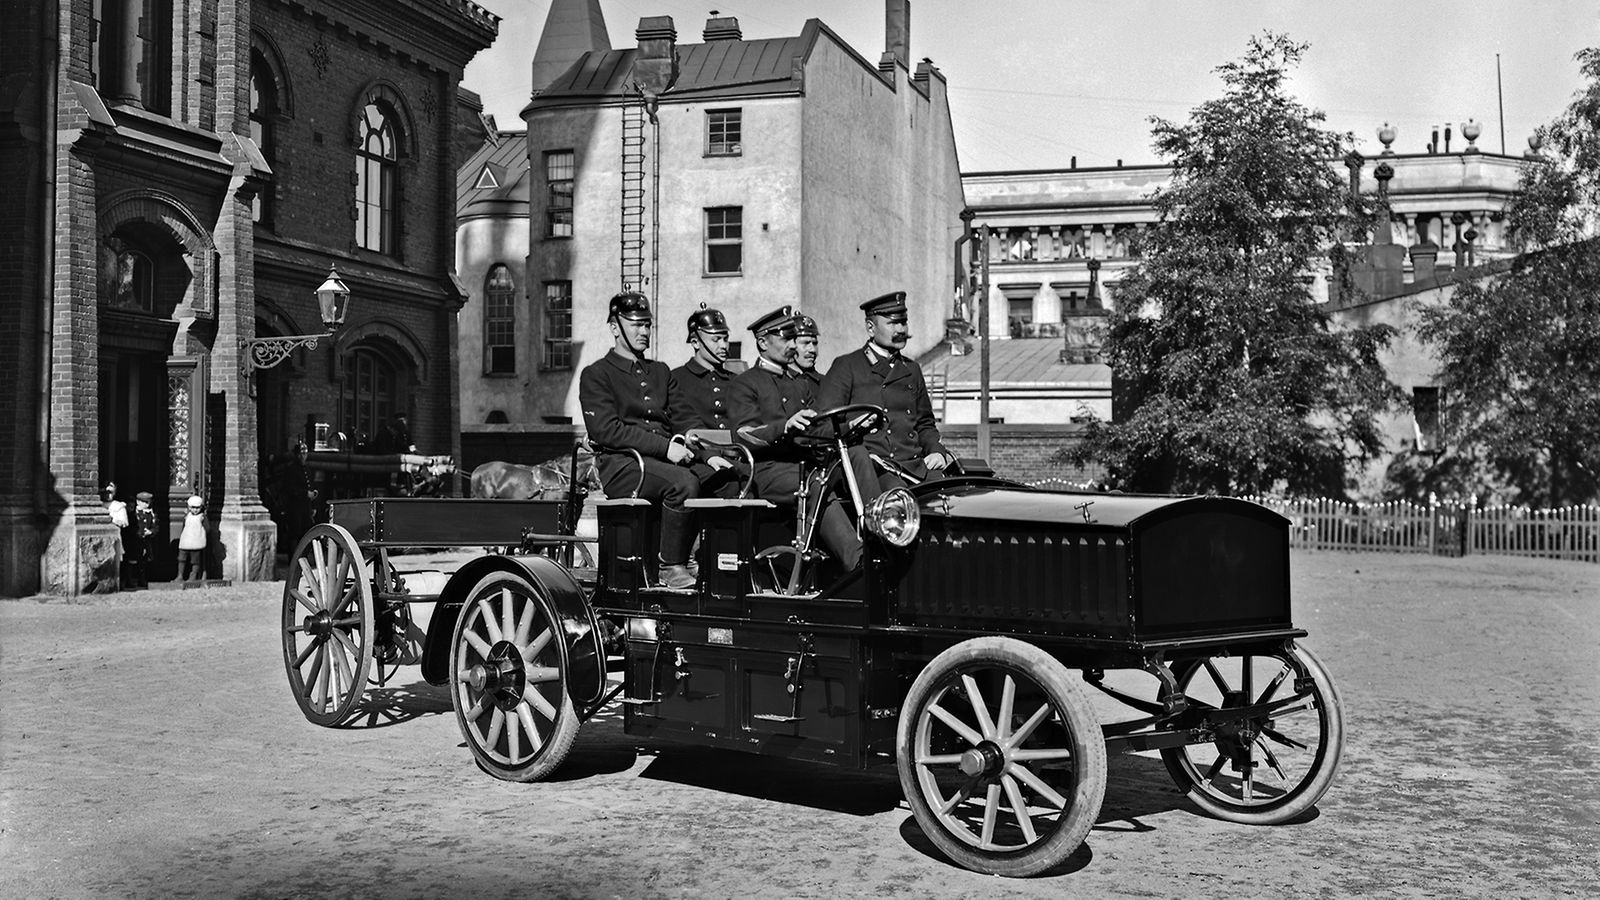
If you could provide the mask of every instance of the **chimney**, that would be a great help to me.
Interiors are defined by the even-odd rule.
[[[679,75],[676,54],[676,32],[674,22],[670,16],[642,17],[635,32],[638,48],[633,67],[635,83],[645,99],[648,113],[653,121],[660,95],[670,90]]]
[[[892,56],[895,61],[909,70],[910,22],[910,0],[886,0],[886,39],[885,56]]]
[[[702,35],[704,42],[709,43],[716,41],[735,40],[741,40],[742,34],[737,18],[732,16],[719,16],[717,10],[711,10],[712,18],[708,19]]]

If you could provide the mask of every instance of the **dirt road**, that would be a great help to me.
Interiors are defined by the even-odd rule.
[[[586,725],[557,781],[523,786],[495,781],[472,766],[443,691],[417,681],[414,668],[379,693],[383,710],[351,729],[325,730],[305,722],[286,690],[277,632],[279,584],[94,598],[82,603],[0,600],[0,897],[744,897],[1595,896],[1600,865],[1600,566],[1481,557],[1453,560],[1382,555],[1296,554],[1296,618],[1343,693],[1349,735],[1341,775],[1310,821],[1270,829],[1232,825],[1201,816],[1177,793],[1157,758],[1113,756],[1106,804],[1084,848],[1047,877],[1003,884],[944,862],[915,826],[892,775],[868,776],[626,738],[615,707]]]

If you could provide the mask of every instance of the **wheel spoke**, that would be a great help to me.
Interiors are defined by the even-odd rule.
[[[525,698],[523,702],[518,704],[516,708],[516,714],[522,725],[528,737],[530,745],[530,754],[538,754],[543,744],[531,710]]]
[[[1213,782],[1216,776],[1221,770],[1226,762],[1225,758],[1219,754],[1217,758],[1207,771],[1203,780],[1207,784]]]
[[[1302,750],[1309,749],[1308,745],[1288,737],[1272,727],[1263,727],[1262,734],[1271,739],[1283,745]]]
[[[356,581],[342,586],[338,601],[330,612],[331,616],[335,618],[341,617],[350,603],[358,597],[360,592],[360,585]]]
[[[973,792],[980,783],[980,778],[968,778],[938,811],[941,816],[949,815],[957,806],[971,798]]]
[[[341,597],[338,609],[333,613],[336,617],[347,604],[349,595],[355,591],[355,582],[347,583],[350,572],[350,556],[342,552],[337,555],[337,566],[331,586],[335,590],[341,592]]]
[[[463,713],[463,717],[468,723],[476,722],[482,715],[486,711],[492,707],[492,702],[488,695],[482,695],[472,707]]]
[[[464,640],[479,654],[480,658],[487,659],[492,648],[490,643],[486,641],[474,631],[470,629],[464,629],[462,635]]]
[[[480,618],[491,642],[497,643],[505,639],[494,614],[493,598],[483,598],[479,606]],[[501,594],[505,595],[509,593],[509,589],[502,589]]]
[[[1246,655],[1241,658],[1241,702],[1248,703],[1253,693],[1253,687],[1254,677],[1252,661],[1253,657]]]
[[[531,667],[526,670],[526,684],[536,684],[560,681],[560,670],[556,667]]]
[[[313,655],[310,672],[306,674],[302,689],[302,699],[309,699],[319,677],[325,660],[324,653],[318,652],[326,641],[324,637],[319,636],[308,648],[307,653],[302,654],[302,660],[308,655]],[[299,663],[295,665],[298,672]]]
[[[1004,677],[999,714],[996,723],[996,731],[994,739],[997,743],[1004,744],[1011,730],[1011,721],[1014,709],[1016,686],[1014,680],[1008,672]]]
[[[508,590],[501,592],[501,633],[505,636],[514,636],[516,632],[515,623],[515,596]]]
[[[342,647],[331,641],[329,645],[334,665],[334,693],[336,698],[343,697],[353,684],[352,665]]]
[[[1254,701],[1255,704],[1264,703],[1272,696],[1290,673],[1290,669],[1286,666],[1285,668],[1279,670],[1277,674],[1261,692]]]
[[[1279,779],[1285,782],[1289,780],[1287,774],[1270,748],[1266,746],[1264,741],[1258,737],[1257,742],[1262,753],[1267,763],[1274,771],[1278,775]]]
[[[998,818],[998,812],[1001,790],[998,783],[990,783],[986,793],[985,807],[980,838],[981,844],[985,849],[993,846],[993,834]]]
[[[970,743],[974,745],[981,743],[984,737],[937,704],[937,702],[929,705],[928,712]]]
[[[294,667],[297,671],[311,655],[328,638],[324,635],[320,635],[313,638],[307,645],[294,662]]]
[[[554,723],[557,718],[558,714],[556,707],[552,705],[536,690],[529,690],[524,693],[523,700],[547,719]]]
[[[1037,728],[1050,714],[1054,710],[1048,702],[1043,705],[1022,724],[1004,744],[1005,749],[1009,750],[1016,747],[1029,739]]]
[[[492,710],[489,728],[484,740],[484,746],[489,749],[496,746],[504,729],[506,718],[503,711],[497,706]]]
[[[1011,751],[1007,755],[1009,759],[1018,762],[1035,762],[1068,759],[1074,758],[1074,752],[1070,749],[1065,748],[1059,749],[1044,749],[1019,749]]]
[[[1028,845],[1035,843],[1038,837],[1028,810],[1028,806],[1022,794],[1021,789],[1016,780],[1008,775],[1002,775],[1001,780]]]
[[[302,582],[305,586],[308,596],[308,600],[312,605],[308,608],[314,612],[327,608],[320,590],[320,584],[309,560],[305,556],[301,556],[296,559],[301,571]]]
[[[515,644],[520,647],[527,645],[536,616],[536,603],[530,602],[525,605],[524,613],[516,624],[515,632],[511,640]]]
[[[531,665],[534,659],[540,655],[550,643],[553,637],[553,632],[548,629],[539,634],[521,653],[524,663]]]
[[[1059,809],[1065,809],[1068,803],[1067,799],[1027,768],[1021,765],[1007,764],[1006,773],[1010,776],[1025,783],[1050,803]]]
[[[954,765],[959,764],[962,758],[962,754],[938,754],[936,755],[926,755],[918,757],[916,761],[918,765]]]
[[[308,611],[314,613],[319,611],[318,607],[314,604],[310,598],[297,588],[291,587],[290,593],[297,603]],[[302,564],[305,561],[301,560]]]
[[[318,712],[326,712],[328,701],[328,684],[332,667],[331,658],[331,647],[325,641],[318,656],[321,664],[317,679],[316,706]]]
[[[507,739],[507,758],[513,765],[519,760],[521,753],[521,718],[517,715],[505,716],[505,731]]]
[[[1226,694],[1230,689],[1226,680],[1217,668],[1213,660],[1208,657],[1204,662],[1204,666],[1218,690]]]
[[[976,682],[970,675],[962,674],[961,679],[976,720],[982,733],[982,738],[995,740],[995,726],[990,716],[988,709]]]

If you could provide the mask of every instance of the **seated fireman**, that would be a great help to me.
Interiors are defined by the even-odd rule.
[[[817,365],[820,347],[820,331],[815,319],[803,313],[795,312],[794,317],[796,330],[795,355],[793,362],[788,367],[791,375],[802,380],[806,394],[805,399],[808,406],[814,401],[823,376]]]
[[[824,375],[815,400],[815,408],[824,410],[851,404],[870,404],[883,407],[887,413],[885,424],[851,452],[851,463],[860,485],[863,503],[869,502],[885,490],[907,485],[898,474],[872,466],[868,452],[897,464],[918,480],[940,474],[954,458],[941,442],[925,380],[918,363],[902,355],[909,336],[904,292],[892,292],[862,303],[868,340],[863,347],[838,357]]]
[[[693,429],[711,429],[733,433],[731,389],[733,374],[726,367],[729,344],[729,331],[725,317],[719,310],[704,308],[690,314],[687,324],[688,341],[694,348],[694,354],[684,365],[672,370],[676,390],[671,411],[673,430],[686,436]],[[688,442],[698,458],[690,467],[700,483],[700,495],[733,499],[737,497],[746,477],[745,466],[698,445],[691,435]]]
[[[795,327],[789,306],[783,306],[758,320],[749,327],[756,337],[758,353],[756,364],[733,380],[733,399],[739,439],[751,447],[756,461],[753,478],[756,495],[782,507],[795,504],[800,482],[800,467],[806,453],[793,439],[813,421],[815,411],[807,407],[807,382],[792,375],[787,368],[795,356]],[[824,502],[817,531],[825,548],[849,570],[860,562],[861,542],[839,501],[830,495]]]
[[[608,497],[626,496],[639,476],[635,461],[627,449],[637,450],[643,458],[644,478],[638,496],[660,504],[660,579],[668,588],[691,588],[697,580],[686,565],[694,535],[685,502],[699,495],[699,481],[687,467],[694,456],[681,440],[674,439],[668,415],[675,390],[670,369],[662,362],[645,359],[644,352],[649,348],[653,319],[647,297],[627,290],[612,297],[607,320],[614,339],[613,350],[581,371],[579,397],[589,437],[603,448],[596,455],[597,472]]]

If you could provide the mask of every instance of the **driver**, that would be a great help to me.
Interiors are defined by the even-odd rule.
[[[795,355],[795,328],[790,306],[782,306],[759,319],[749,327],[756,337],[758,356],[756,363],[733,381],[733,399],[739,439],[751,447],[755,458],[754,485],[758,496],[783,507],[795,504],[800,482],[800,467],[806,453],[793,439],[810,425],[816,413],[806,405],[802,380],[792,377],[786,370]],[[818,529],[824,547],[849,570],[854,569],[861,556],[861,542],[838,499],[831,497],[824,503]]]
[[[687,435],[693,428],[732,431],[730,390],[733,374],[726,367],[729,345],[729,329],[723,313],[718,310],[703,307],[690,315],[687,323],[688,341],[694,348],[694,355],[683,365],[671,371],[678,389],[673,398],[671,414],[674,431]],[[690,466],[699,481],[702,496],[714,495],[726,499],[737,498],[745,477],[744,466],[698,445],[696,438],[690,435],[688,445],[697,452],[697,460]]]
[[[677,589],[693,588],[697,580],[686,565],[694,535],[685,501],[699,496],[699,481],[687,467],[694,457],[681,439],[674,438],[668,411],[677,389],[670,371],[664,363],[643,357],[650,344],[653,319],[648,299],[642,294],[628,290],[611,297],[607,323],[615,341],[610,352],[581,371],[578,395],[590,439],[602,446],[596,456],[597,471],[608,498],[625,497],[639,476],[632,454],[620,451],[635,449],[643,456],[644,476],[638,496],[661,505],[660,578],[667,587]]]
[[[942,445],[923,373],[915,361],[902,355],[909,336],[904,291],[895,291],[862,303],[868,340],[864,347],[837,357],[823,378],[814,404],[822,410],[852,404],[870,404],[883,407],[888,414],[883,427],[868,436],[862,445],[852,449],[851,458],[865,504],[891,487],[904,487],[907,482],[889,468],[879,473],[867,458],[867,451],[898,465],[919,481],[942,472],[955,457]]]

